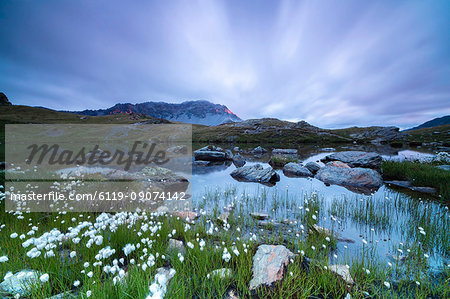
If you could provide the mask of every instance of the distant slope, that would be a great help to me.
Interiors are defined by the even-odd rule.
[[[219,125],[224,123],[237,122],[242,121],[239,117],[230,111],[226,106],[212,103],[208,101],[187,101],[179,104],[175,104],[162,102],[147,102],[135,104],[127,103],[121,104],[117,104],[107,109],[91,110],[87,110],[75,112],[73,113],[92,116],[98,116],[133,113],[141,113],[156,118],[166,119],[172,121],[195,124],[210,125]]]
[[[409,131],[426,128],[430,128],[438,126],[446,125],[450,124],[450,115],[449,115],[442,117],[433,119],[422,124],[418,126],[409,129],[403,130],[405,131]]]

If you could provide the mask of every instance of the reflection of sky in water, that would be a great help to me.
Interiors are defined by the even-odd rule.
[[[373,199],[381,204],[388,200],[393,202],[387,204],[391,211],[390,216],[395,219],[389,219],[391,226],[383,229],[379,226],[365,225],[353,220],[349,217],[345,218],[337,214],[338,221],[332,221],[328,210],[334,198],[339,200],[346,196],[349,202],[370,200],[371,196],[358,194],[338,185],[325,186],[321,181],[311,178],[291,178],[284,176],[282,170],[276,170],[280,176],[280,181],[273,187],[269,187],[256,183],[245,183],[234,180],[229,174],[236,168],[232,163],[229,167],[224,166],[215,168],[212,172],[200,174],[193,172],[192,182],[194,205],[199,202],[206,192],[218,189],[223,191],[235,186],[237,197],[244,192],[248,194],[261,194],[263,190],[267,191],[267,204],[257,211],[271,212],[273,196],[277,195],[282,198],[287,196],[299,205],[303,204],[303,194],[317,192],[324,200],[325,207],[320,212],[319,225],[328,228],[334,227],[334,230],[338,231],[340,236],[353,239],[355,243],[338,242],[337,251],[338,263],[351,263],[347,258],[357,257],[361,252],[363,238],[369,242],[369,246],[375,246],[379,259],[396,264],[386,256],[390,253],[397,256],[396,248],[400,243],[408,243],[408,235],[405,230],[409,227],[417,229],[416,221],[406,210],[395,210],[393,197],[399,196],[402,201],[417,201],[418,197],[414,199],[402,193],[394,191],[384,185],[373,194]],[[285,219],[295,219],[296,212],[285,207],[278,209],[277,213],[271,215],[278,221]],[[431,253],[429,261],[431,266],[436,267],[441,266],[442,257],[438,254]],[[399,152],[399,157],[427,157],[431,155],[408,151]],[[315,155],[303,161],[305,162],[316,161],[332,153],[328,152]],[[428,208],[443,211],[443,207],[430,201]],[[257,163],[248,161],[246,165],[252,165]],[[227,204],[218,202],[221,208]],[[261,163],[264,167],[268,167],[268,163]],[[295,236],[295,226],[291,235]],[[206,210],[213,208],[206,206]],[[421,199],[427,199],[423,195]],[[448,217],[448,210],[445,217]],[[329,261],[334,263],[337,261]]]

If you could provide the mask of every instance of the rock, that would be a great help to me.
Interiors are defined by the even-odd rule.
[[[218,218],[219,221],[225,224],[228,223],[228,218],[230,214],[230,212],[226,212],[226,211],[222,213]]]
[[[0,92],[0,106],[8,106],[12,105],[11,101],[10,103],[6,95],[2,92]]]
[[[214,270],[208,274],[207,275],[207,279],[213,278],[224,279],[231,279],[233,275],[233,273],[232,269],[226,268],[220,268],[222,269],[218,269]]]
[[[318,169],[319,171],[321,167],[317,163],[313,162],[308,162],[304,167],[308,169],[310,172],[314,174],[317,173]]]
[[[199,214],[197,212],[191,211],[176,211],[172,212],[172,214],[177,217],[179,217],[185,221],[191,222],[195,220],[199,217]]]
[[[340,242],[351,243],[355,243],[356,241],[354,239],[345,237],[339,237],[336,239]]]
[[[235,179],[239,181],[252,182],[257,182],[261,183],[274,184],[280,180],[280,176],[270,167],[265,168],[260,164],[256,164],[249,166],[245,166],[235,169],[230,175]]]
[[[280,227],[281,225],[282,224],[278,222],[274,222],[266,220],[261,220],[257,222],[257,225],[263,227],[267,229],[276,228]]]
[[[260,220],[265,220],[269,218],[269,215],[265,213],[256,212],[252,212],[251,214],[250,212],[250,216],[255,219]]]
[[[305,167],[297,163],[291,162],[290,162],[283,167],[283,172],[286,176],[303,177],[309,177],[314,175]]]
[[[262,286],[271,286],[273,283],[282,279],[285,269],[289,262],[295,255],[283,245],[260,245],[257,250],[253,258],[253,267],[252,265],[253,276],[249,287],[251,291],[253,291]]]
[[[41,284],[39,277],[43,274],[33,270],[22,270],[15,274],[8,272],[5,276],[4,281],[0,285],[0,293],[6,293],[14,295],[19,294],[24,297],[30,294],[29,286],[32,285]]]
[[[330,265],[332,266],[328,266],[328,269],[333,272],[340,276],[345,281],[349,284],[354,284],[354,281],[352,277],[351,276],[349,269],[344,265]]]
[[[170,238],[172,239],[169,239],[168,250],[169,252],[173,251],[177,252],[181,252],[181,253],[185,252],[185,248],[183,242],[179,240]]]
[[[298,154],[298,153],[297,149],[273,149],[272,151],[272,155],[280,155],[297,156]]]
[[[324,234],[330,237],[337,238],[338,236],[338,234],[336,233],[334,233],[330,230],[326,228],[319,226],[316,224],[314,224],[310,229],[310,234],[311,232],[315,232],[319,233]]]
[[[435,166],[438,168],[443,170],[450,171],[450,165],[438,165],[440,166]]]
[[[325,183],[339,185],[347,187],[351,187],[367,189],[372,189],[379,188],[383,183],[381,175],[376,171],[372,169],[360,168],[351,168],[339,167],[327,165],[326,167],[320,169],[315,176],[315,178]]]
[[[325,157],[321,160],[325,162],[332,161],[339,161],[343,162],[347,164],[351,167],[361,167],[366,168],[379,169],[381,165],[382,158],[379,154],[371,152],[353,151],[346,151],[342,152],[338,152]]]
[[[267,150],[265,149],[260,146],[259,146],[255,148],[251,151],[251,153],[260,155],[263,154],[267,153]]]
[[[232,159],[234,165],[238,168],[244,166],[246,163],[245,159],[238,153],[235,156],[234,154],[233,161]]]
[[[208,166],[210,162],[208,161],[193,161],[192,164],[193,167],[204,167]]]
[[[338,161],[331,161],[333,162],[329,162],[325,165],[328,166],[332,166],[342,168],[351,168],[348,164]]]
[[[210,161],[221,161],[230,160],[232,157],[231,151],[228,151],[224,152],[222,148],[209,145],[198,150],[194,151],[194,156],[195,160]]]
[[[397,187],[408,188],[412,185],[411,184],[409,181],[385,181],[386,184],[397,186]]]
[[[239,152],[240,150],[240,148],[239,147],[235,147],[232,149],[236,152]]]
[[[167,290],[167,287],[170,281],[174,276],[176,273],[175,269],[167,268],[157,268],[156,271],[155,277],[153,283],[149,286],[150,293],[148,297],[151,298],[164,298],[164,296]]]
[[[435,188],[429,187],[418,187],[412,186],[408,188],[413,191],[418,192],[429,194],[433,194],[437,193],[437,190]]]
[[[327,148],[322,148],[322,151],[326,151],[331,152],[336,151],[336,149],[331,147]]]

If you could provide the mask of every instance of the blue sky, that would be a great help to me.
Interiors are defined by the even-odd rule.
[[[358,125],[396,125],[404,128],[450,113],[450,1],[180,1],[124,1],[102,0],[15,1],[1,0],[0,5],[0,88],[14,104],[41,106],[63,110],[75,110],[105,108],[119,102],[135,103],[149,101],[181,102],[186,100],[205,99],[225,105],[242,118],[275,117],[288,120],[305,120],[315,125],[331,128]]]

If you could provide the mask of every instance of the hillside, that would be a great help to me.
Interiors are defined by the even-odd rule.
[[[433,119],[422,124],[418,126],[405,130],[403,131],[409,131],[427,128],[430,128],[438,126],[446,125],[450,125],[450,115],[448,115],[442,117]]]
[[[242,120],[224,105],[215,104],[208,101],[187,101],[179,104],[175,104],[162,102],[147,102],[136,104],[127,103],[121,104],[117,104],[107,109],[91,110],[87,110],[75,112],[73,113],[92,116],[99,116],[138,113],[147,115],[151,117],[186,123],[208,125],[219,125],[224,123],[237,122]]]

